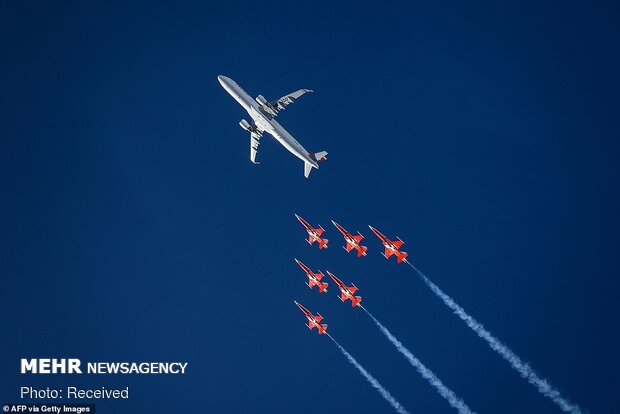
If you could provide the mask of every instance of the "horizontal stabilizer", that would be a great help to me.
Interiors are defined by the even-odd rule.
[[[308,153],[312,159],[313,159],[317,162],[321,161],[325,159],[326,159],[327,153],[326,151],[320,151],[322,152],[314,153]],[[304,175],[307,179],[308,178],[312,170],[312,168],[318,168],[318,165],[305,161],[304,162]]]
[[[407,259],[408,253],[405,252],[401,252],[397,257],[397,263],[401,263],[403,261]]]
[[[315,153],[310,153],[317,162],[319,161],[326,160],[328,153],[327,151],[322,151]]]

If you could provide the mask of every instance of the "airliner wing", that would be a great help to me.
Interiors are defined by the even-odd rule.
[[[261,136],[252,132],[250,138],[250,159],[252,163],[257,164],[256,157],[258,150]]]
[[[269,102],[269,106],[270,105],[278,110],[283,110],[287,106],[291,104],[300,97],[306,93],[314,91],[307,89],[301,89],[286,95],[275,101]]]

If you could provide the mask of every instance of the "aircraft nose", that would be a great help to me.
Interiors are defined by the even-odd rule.
[[[228,79],[227,77],[223,75],[220,75],[216,78],[218,78],[218,80],[222,86],[225,85],[226,81],[228,81]]]

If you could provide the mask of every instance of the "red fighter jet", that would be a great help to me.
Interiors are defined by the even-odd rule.
[[[399,250],[404,243],[398,236],[397,241],[393,241],[389,239],[377,230],[371,226],[369,227],[373,232],[381,241],[385,248],[385,253],[382,253],[388,260],[390,256],[395,255],[397,256],[397,263],[400,263],[404,261],[407,262],[406,257],[407,259],[408,253]]]
[[[358,289],[354,284],[347,286],[333,274],[331,272],[327,271],[329,275],[334,281],[338,286],[341,292],[340,300],[344,303],[347,299],[351,300],[352,307],[360,306],[363,297],[358,296],[354,296],[354,294]]]
[[[295,213],[296,218],[300,221],[305,228],[308,233],[308,239],[306,240],[311,246],[314,242],[318,242],[319,246],[319,249],[327,248],[328,240],[329,239],[321,238],[321,236],[325,231],[319,224],[319,228],[314,228],[305,220],[301,217]]]
[[[319,313],[315,316],[303,306],[296,301],[293,301],[305,315],[308,320],[307,327],[311,330],[316,327],[320,335],[326,332],[328,325],[319,323],[324,319]]]
[[[354,236],[336,222],[332,220],[332,222],[337,229],[342,233],[346,242],[346,247],[342,246],[348,253],[355,248],[358,252],[357,257],[366,256],[367,247],[360,244],[361,241],[364,237],[358,232],[358,236]]]
[[[328,291],[327,290],[328,284],[324,282],[319,281],[325,276],[322,272],[314,273],[305,265],[302,262],[295,258],[295,260],[297,263],[306,274],[309,279],[309,282],[305,283],[311,288],[318,285],[320,293],[324,293]]]

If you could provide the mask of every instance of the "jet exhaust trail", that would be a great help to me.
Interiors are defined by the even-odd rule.
[[[388,339],[409,362],[417,370],[419,374],[431,384],[443,398],[447,400],[450,405],[462,414],[473,414],[473,413],[463,400],[447,387],[442,382],[437,376],[418,359],[395,337],[391,333],[387,328],[383,325],[367,310],[361,305],[360,306],[374,322]]]
[[[424,283],[460,318],[481,338],[485,340],[491,348],[506,360],[511,366],[515,370],[544,396],[552,400],[559,408],[565,412],[575,414],[582,414],[580,407],[572,403],[562,396],[559,390],[554,387],[545,379],[540,377],[529,364],[516,355],[509,347],[504,344],[492,334],[479,322],[471,316],[448,295],[444,292],[411,263],[407,262],[418,274]]]
[[[376,379],[358,363],[356,359],[345,350],[328,332],[324,333],[330,338],[345,356],[351,364],[355,366],[358,370],[377,391],[382,395],[384,399],[388,401],[393,408],[400,414],[409,414],[407,410],[379,383],[377,379]]]

